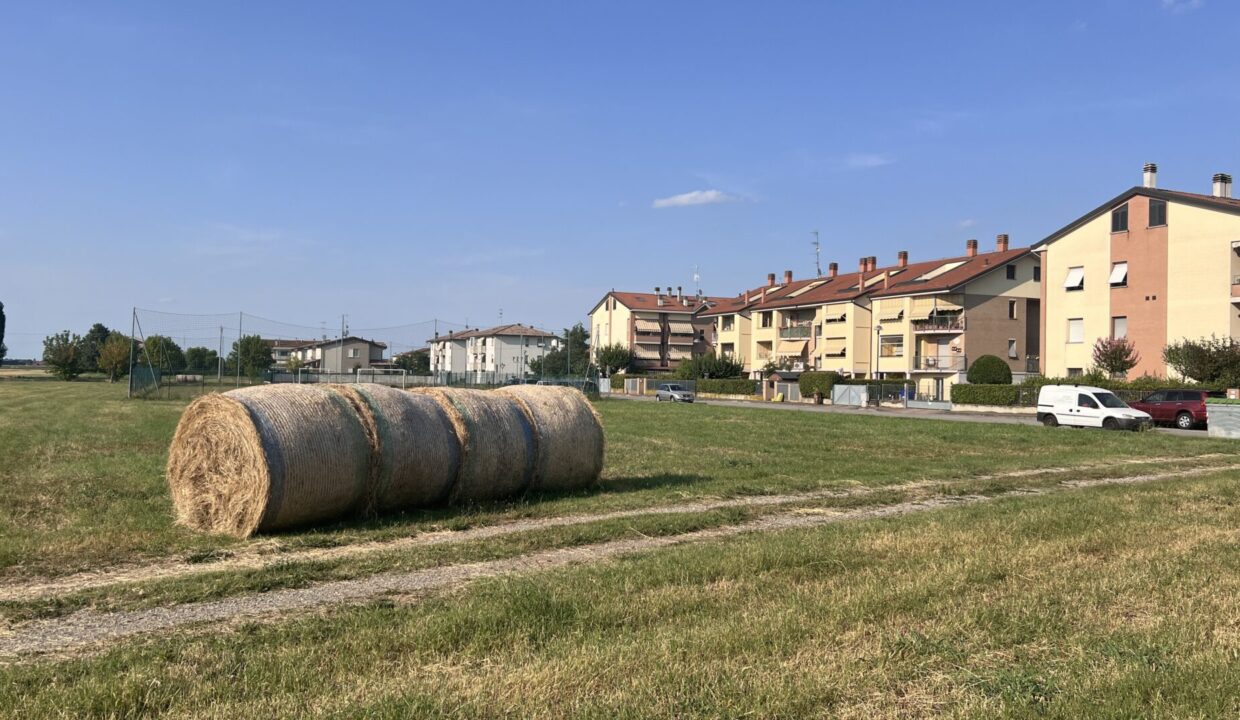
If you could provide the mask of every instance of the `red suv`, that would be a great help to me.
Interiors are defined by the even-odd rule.
[[[1205,427],[1207,423],[1207,411],[1206,398],[1219,394],[1198,390],[1161,390],[1151,394],[1139,401],[1130,403],[1130,407],[1149,413],[1155,422],[1172,424],[1182,429],[1190,429],[1196,427]]]

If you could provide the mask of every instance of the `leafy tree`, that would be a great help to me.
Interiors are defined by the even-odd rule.
[[[185,369],[186,365],[185,355],[180,346],[167,336],[157,335],[149,335],[142,344],[142,351],[138,359],[138,363],[168,373],[177,373]]]
[[[1122,338],[1103,338],[1099,337],[1092,350],[1093,364],[1113,377],[1125,377],[1128,371],[1137,365],[1141,359],[1131,340],[1126,337]]]
[[[235,370],[239,359],[242,372],[247,376],[253,378],[259,377],[274,364],[270,346],[258,335],[250,335],[243,337],[234,343],[228,358],[228,365]]]
[[[633,354],[630,349],[622,344],[617,343],[600,347],[596,352],[595,361],[604,374],[608,375],[628,369],[633,362]]]
[[[972,384],[1012,384],[1012,374],[1009,366],[1005,361],[994,355],[982,355],[974,360],[967,373],[968,382]]]
[[[56,376],[66,381],[74,379],[84,371],[83,360],[83,339],[78,335],[72,334],[68,330],[45,337],[43,359]]]
[[[303,361],[298,355],[290,355],[285,364],[286,370],[291,373],[298,373],[305,363]]]
[[[1230,337],[1219,338],[1214,336],[1197,340],[1183,340],[1167,345],[1163,351],[1164,362],[1182,376],[1203,383],[1220,383],[1232,386],[1240,385],[1240,342]]]
[[[97,369],[107,375],[110,382],[114,382],[128,373],[131,351],[132,339],[114,330],[102,344],[98,351],[96,362]]]
[[[776,372],[783,371],[791,371],[797,361],[793,357],[785,356],[778,359],[769,359],[762,368],[763,375],[769,375]]]
[[[7,346],[3,343],[4,337],[6,320],[4,310],[4,306],[2,302],[0,302],[0,361],[3,361],[7,354]]]
[[[681,362],[675,373],[677,377],[688,379],[701,378],[708,379],[731,378],[741,377],[743,370],[743,364],[728,356],[719,356],[713,353],[691,358]]]
[[[396,366],[403,369],[408,373],[412,375],[430,375],[430,362],[429,351],[424,349],[420,349],[402,353],[396,356],[395,361]]]
[[[531,372],[537,375],[555,377],[585,375],[590,363],[587,343],[589,335],[583,324],[579,323],[570,328],[566,329],[564,342],[559,348],[549,351],[544,356],[529,361],[528,365]]]
[[[99,371],[98,357],[102,348],[113,332],[101,323],[94,323],[83,338],[83,367],[89,371]]]
[[[212,349],[200,346],[188,348],[185,352],[185,368],[189,373],[204,374],[218,371],[218,353]]]

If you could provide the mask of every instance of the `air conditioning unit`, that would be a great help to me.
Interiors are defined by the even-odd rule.
[[[936,367],[938,363],[936,358],[930,357],[925,359],[926,367]]]

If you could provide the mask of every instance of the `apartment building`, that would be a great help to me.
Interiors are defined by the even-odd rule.
[[[264,338],[263,343],[270,349],[273,360],[273,367],[281,370],[287,368],[289,360],[297,355],[297,349],[313,344],[317,341],[301,339],[268,339]]]
[[[519,324],[508,324],[483,330],[477,330],[466,337],[466,370],[476,382],[484,382],[490,379],[524,378],[529,375],[529,363],[560,347],[560,339],[552,333],[535,327]]]
[[[1157,166],[1151,162],[1144,167],[1142,185],[1128,189],[1049,235],[1032,249],[1039,254],[1047,278],[1042,288],[1042,371],[1049,376],[1079,376],[1092,366],[1092,347],[1099,337],[1128,337],[1141,357],[1129,376],[1150,375],[1163,378],[1171,374],[1161,356],[1167,343],[1209,336],[1240,338],[1240,201],[1232,198],[1230,174],[1215,174],[1210,195],[1157,189]]]
[[[673,370],[684,360],[711,351],[713,339],[709,335],[715,326],[712,319],[698,317],[697,312],[709,302],[720,298],[706,298],[700,294],[685,295],[679,286],[673,295],[670,285],[665,293],[662,287],[656,287],[654,293],[645,293],[610,291],[590,310],[591,353],[604,346],[619,344],[631,349],[636,367],[651,372]]]

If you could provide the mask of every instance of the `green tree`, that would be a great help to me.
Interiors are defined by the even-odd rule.
[[[1011,384],[1012,380],[1011,369],[1005,361],[994,355],[982,355],[974,360],[967,372],[968,382],[972,384]]]
[[[43,361],[48,365],[56,376],[66,381],[74,379],[84,371],[83,360],[83,339],[78,335],[66,331],[45,337],[44,344]]]
[[[142,343],[142,350],[138,359],[138,363],[166,373],[177,373],[183,371],[186,366],[185,354],[178,344],[169,337],[160,335],[149,335]]]
[[[130,363],[132,339],[118,332],[113,331],[102,344],[97,354],[96,363],[97,370],[107,375],[111,383],[127,374]]]
[[[1216,383],[1234,386],[1240,385],[1240,342],[1230,337],[1219,338],[1214,336],[1197,340],[1186,339],[1169,344],[1163,349],[1163,358],[1166,364],[1182,376],[1203,383]]]
[[[1113,378],[1121,378],[1126,377],[1128,371],[1135,367],[1140,361],[1140,357],[1130,339],[1125,338],[1098,338],[1093,348],[1092,354],[1094,365],[1107,373]]]
[[[305,364],[299,355],[290,355],[285,364],[286,371],[294,374],[298,373]]]
[[[4,311],[4,306],[2,302],[0,302],[0,361],[3,361],[7,354],[7,347],[4,342],[6,319]]]
[[[228,365],[235,371],[239,359],[242,373],[251,378],[257,378],[270,369],[274,362],[270,346],[258,335],[250,335],[243,337],[234,343],[228,358]]]
[[[528,363],[531,372],[536,375],[548,377],[577,376],[585,375],[590,364],[588,346],[589,333],[582,324],[578,323],[571,328],[566,329],[563,343],[557,348],[548,352],[540,358],[535,358]]]
[[[113,333],[103,323],[94,323],[83,338],[83,365],[85,369],[92,372],[100,370],[98,360],[101,349]]]
[[[709,379],[738,378],[743,374],[743,364],[727,356],[719,356],[712,352],[708,354],[695,357],[681,362],[676,371],[677,377],[688,379],[700,378]]]
[[[429,350],[425,349],[418,349],[397,355],[395,359],[395,365],[412,375],[430,375],[430,363]]]
[[[609,375],[627,370],[633,362],[633,354],[630,349],[619,343],[599,347],[595,354],[595,361],[604,374]]]
[[[215,373],[218,369],[218,353],[212,349],[200,346],[188,348],[185,352],[185,369],[191,373],[200,374]]]

